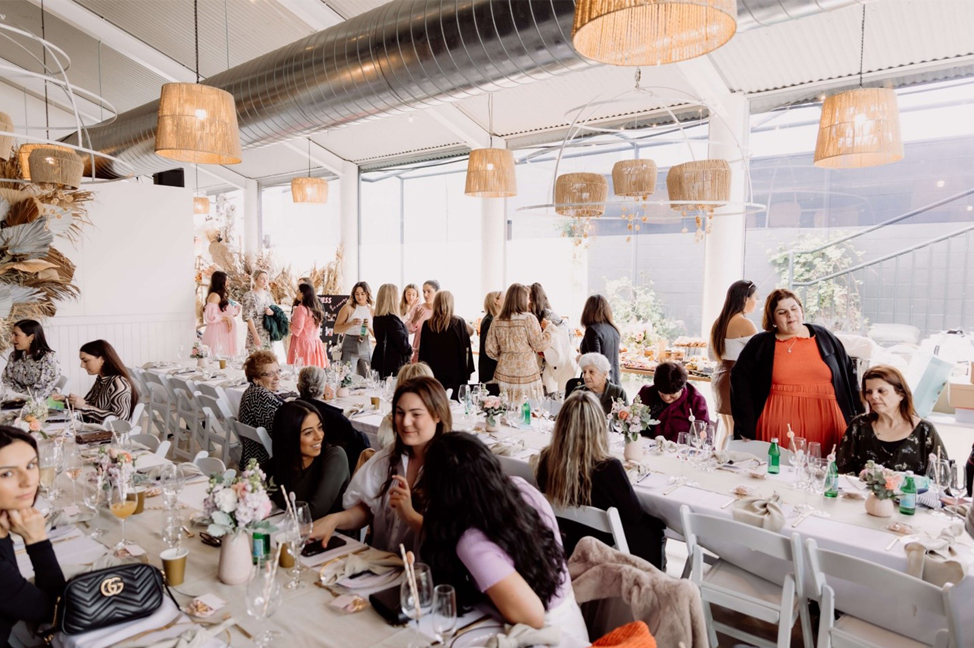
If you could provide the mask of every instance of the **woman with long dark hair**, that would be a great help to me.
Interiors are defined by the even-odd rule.
[[[310,366],[327,367],[328,363],[320,336],[321,325],[324,318],[324,313],[319,299],[312,286],[308,284],[302,284],[298,287],[301,302],[295,307],[290,327],[291,337],[288,350],[288,364],[294,365],[297,360],[301,359],[303,365]]]
[[[334,328],[335,333],[344,334],[341,352],[341,362],[350,363],[352,367],[359,375],[367,376],[370,370],[371,352],[369,337],[373,332],[371,326],[374,316],[374,304],[371,290],[368,283],[361,281],[353,286],[350,297],[339,311]]]
[[[376,343],[371,362],[372,369],[378,372],[381,378],[397,375],[401,367],[411,360],[412,351],[406,326],[399,314],[398,306],[396,302],[398,290],[395,284],[383,284],[378,291],[373,327],[375,333]]]
[[[19,620],[34,623],[48,622],[52,619],[56,602],[65,587],[65,579],[47,534],[45,516],[34,507],[40,481],[37,445],[35,439],[29,434],[10,426],[0,426],[0,593],[0,645],[8,645],[11,629]],[[23,577],[18,565],[11,533],[21,537],[34,572],[33,584]]]
[[[588,643],[587,631],[574,597],[555,516],[545,497],[522,478],[505,476],[498,460],[481,441],[469,434],[457,432],[440,437],[429,445],[421,487],[427,498],[423,526],[422,558],[431,566],[436,581],[453,584],[463,600],[470,602],[486,597],[497,609],[508,625],[522,623],[538,629],[546,625],[559,625],[564,633]]]
[[[408,316],[415,305],[419,303],[419,289],[416,284],[410,283],[404,287],[398,307],[398,311],[401,318],[405,321]]]
[[[125,366],[110,343],[104,340],[96,340],[84,344],[79,351],[81,366],[89,375],[95,376],[95,382],[89,391],[83,398],[79,395],[73,394],[67,397],[72,407],[81,413],[85,421],[102,424],[110,415],[123,421],[130,418],[139,399],[138,390],[128,373]]]
[[[435,296],[440,289],[439,282],[431,279],[423,283],[422,288],[423,301],[416,303],[405,317],[408,332],[413,336],[412,342],[413,352],[411,362],[419,362],[419,352],[421,337],[421,333],[424,322],[432,316]]]
[[[56,353],[48,346],[41,323],[30,319],[23,319],[13,325],[11,335],[11,341],[13,348],[2,374],[2,385],[18,393],[32,396],[36,399],[43,399],[51,394],[60,376],[60,370]]]
[[[226,273],[221,271],[215,271],[212,275],[205,306],[203,313],[203,317],[206,327],[201,341],[217,355],[232,356],[237,355],[237,346],[235,318],[240,312],[240,305],[229,299],[228,286],[228,277]]]
[[[350,475],[347,458],[342,448],[328,443],[318,410],[312,405],[299,399],[284,404],[277,410],[274,422],[272,473],[275,484],[295,494],[296,500],[308,503],[314,519],[342,510],[342,496],[348,483]],[[280,507],[286,508],[281,489],[273,497]]]
[[[724,424],[726,438],[733,438],[734,426],[731,405],[731,371],[737,359],[751,337],[758,332],[756,325],[745,317],[756,309],[758,297],[755,284],[750,281],[740,280],[733,283],[728,289],[723,307],[717,319],[713,324],[710,336],[710,347],[713,358],[719,363],[712,377],[712,386],[716,409]]]
[[[326,544],[336,529],[356,530],[372,525],[372,546],[397,554],[401,543],[411,550],[417,549],[416,539],[423,525],[424,491],[416,485],[424,469],[426,451],[431,441],[452,429],[452,419],[448,400],[442,385],[433,378],[420,377],[405,382],[396,389],[392,405],[395,442],[381,449],[354,474],[343,499],[344,511],[315,520],[313,536]]]
[[[608,359],[611,366],[610,381],[621,386],[621,374],[619,358],[620,342],[620,333],[612,319],[612,311],[607,299],[603,295],[596,294],[589,297],[586,301],[581,315],[580,322],[585,329],[584,335],[579,347],[581,354],[594,353],[600,353]]]
[[[486,352],[486,341],[493,320],[500,314],[503,304],[504,293],[500,291],[491,291],[485,296],[484,305],[485,315],[480,323],[479,337],[478,382],[487,383],[492,381],[497,364],[496,360],[489,357]]]
[[[450,291],[439,291],[434,300],[433,314],[422,326],[423,343],[420,349],[419,360],[428,364],[436,377],[446,390],[452,390],[452,397],[458,401],[460,385],[467,385],[474,369],[470,338],[466,322],[461,318],[454,315],[454,298]]]

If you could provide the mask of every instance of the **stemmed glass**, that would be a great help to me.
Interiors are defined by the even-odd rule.
[[[828,474],[829,462],[827,459],[819,458],[810,460],[809,465],[809,473],[810,489],[818,498],[821,508],[812,507],[813,514],[822,517],[831,517],[824,509],[824,495],[828,481]]]
[[[480,406],[482,402],[483,396],[483,389],[482,385],[478,384],[473,384],[470,389],[471,397],[471,401],[475,412],[479,411]]]
[[[453,586],[444,584],[435,586],[433,594],[433,629],[439,641],[444,644],[448,643],[456,629],[457,615],[456,593]]]
[[[117,479],[116,483],[112,485],[109,491],[109,499],[110,509],[113,514],[121,520],[121,537],[118,543],[114,547],[115,555],[119,556],[126,546],[125,531],[125,520],[132,515],[137,507],[137,499],[128,499],[128,495],[134,492],[134,488],[130,477],[125,477],[120,475]]]
[[[281,599],[280,584],[276,582],[276,570],[272,562],[261,556],[247,586],[246,599],[247,614],[258,622],[262,622],[275,613],[280,606]],[[280,641],[280,633],[274,631],[266,630],[253,639],[254,643],[258,648],[266,648]]]
[[[292,590],[305,586],[300,580],[302,567],[300,559],[302,550],[313,532],[313,521],[308,503],[299,501],[293,504],[294,515],[287,529],[286,533],[291,546],[291,552],[294,557],[294,564],[288,572],[289,580],[285,585],[285,589]]]
[[[182,489],[182,479],[179,467],[175,464],[168,464],[163,467],[161,478],[161,488],[165,506],[172,511],[177,505],[179,496]]]
[[[91,521],[92,529],[89,537],[94,538],[98,538],[102,536],[106,533],[105,529],[100,527],[97,522],[100,508],[104,504],[105,500],[104,482],[102,476],[96,472],[93,472],[88,474],[83,483],[84,487],[83,499],[85,507],[92,511]]]
[[[413,563],[412,568],[415,578],[416,593],[414,598],[412,587],[408,578],[404,578],[400,590],[400,602],[403,613],[410,619],[416,620],[422,616],[431,612],[433,601],[433,583],[432,574],[429,566],[421,563]],[[418,613],[417,610],[417,600],[418,602]]]
[[[74,443],[65,446],[63,451],[64,457],[64,472],[71,481],[71,489],[70,504],[77,504],[77,488],[78,480],[83,471],[83,461],[78,450]]]
[[[929,482],[928,489],[938,503],[938,507],[931,513],[937,517],[948,517],[939,507],[940,497],[950,485],[951,477],[949,462],[945,460],[937,460],[935,455],[931,454],[928,460],[927,468],[925,474]]]
[[[464,384],[459,386],[458,391],[458,397],[459,401],[464,407],[464,416],[471,414],[471,398],[469,385]]]
[[[789,445],[789,449],[792,457],[791,461],[796,472],[796,479],[794,487],[800,490],[805,488],[804,469],[805,462],[807,458],[807,443],[806,438],[793,436]]]

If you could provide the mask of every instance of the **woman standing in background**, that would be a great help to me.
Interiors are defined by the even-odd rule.
[[[252,289],[245,294],[242,299],[242,318],[248,329],[246,340],[246,349],[248,354],[260,349],[270,350],[272,343],[269,332],[263,325],[265,315],[274,315],[271,309],[272,299],[268,289],[269,282],[267,272],[263,270],[258,270],[252,274]]]
[[[219,356],[235,356],[237,352],[235,317],[240,313],[240,306],[228,298],[228,277],[226,273],[221,271],[216,271],[212,275],[203,315],[204,322],[206,326],[202,338],[203,344],[210,348],[213,353]]]
[[[467,324],[463,319],[454,315],[454,299],[450,291],[439,291],[435,297],[432,316],[424,323],[422,331],[423,341],[419,356],[420,361],[427,363],[433,371],[434,376],[455,399],[459,399],[459,386],[468,384],[473,368],[473,363],[470,340]]]
[[[582,312],[580,322],[585,329],[584,335],[580,345],[581,354],[594,353],[600,353],[608,359],[611,366],[610,381],[621,386],[621,373],[619,361],[620,333],[612,320],[612,313],[609,303],[604,296],[597,294],[591,296],[587,299]]]
[[[496,360],[489,357],[486,352],[486,341],[491,324],[500,313],[503,303],[503,292],[494,290],[486,295],[484,302],[485,315],[480,324],[479,339],[478,372],[478,383],[487,383],[493,380],[494,374],[497,364]]]
[[[371,359],[371,351],[369,336],[372,332],[371,323],[374,316],[372,295],[369,285],[362,280],[354,285],[350,297],[340,309],[334,328],[335,333],[344,334],[344,338],[341,351],[341,361],[352,365],[353,370],[361,376],[368,376]]]
[[[414,284],[410,283],[405,286],[400,300],[398,309],[400,317],[405,320],[413,308],[419,301],[419,288]]]
[[[712,386],[716,410],[724,424],[725,436],[729,439],[734,437],[734,422],[731,406],[731,371],[737,359],[747,343],[758,331],[754,323],[747,319],[747,315],[755,310],[757,305],[756,285],[750,281],[740,280],[733,283],[728,289],[722,311],[713,325],[710,336],[710,347],[713,358],[720,362],[712,376]],[[723,443],[719,442],[717,447],[722,447]]]
[[[327,367],[328,363],[320,336],[321,324],[324,318],[324,313],[319,299],[313,288],[308,284],[300,284],[299,289],[299,304],[295,307],[291,324],[291,338],[288,351],[288,364],[293,365],[300,359],[305,366]]]
[[[435,280],[429,280],[423,283],[422,291],[424,301],[415,305],[407,316],[406,321],[408,332],[414,336],[412,342],[413,352],[411,361],[416,363],[419,359],[419,352],[423,323],[432,315],[435,295],[440,288],[439,282]]]
[[[406,326],[399,315],[397,300],[398,288],[393,284],[383,284],[378,291],[373,327],[376,341],[371,363],[372,369],[378,372],[381,378],[397,375],[401,367],[410,361],[412,353]]]

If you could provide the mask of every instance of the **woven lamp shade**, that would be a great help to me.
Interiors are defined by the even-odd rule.
[[[0,135],[0,160],[5,161],[10,159],[12,152],[13,144],[15,139],[13,135]],[[10,116],[6,113],[0,112],[0,131],[13,132],[14,125]]]
[[[199,214],[204,215],[209,213],[210,207],[210,201],[208,197],[203,196],[201,197],[193,197],[194,214]]]
[[[225,91],[205,85],[182,83],[166,83],[162,87],[159,105],[155,145],[155,152],[159,155],[171,159],[191,163],[227,165],[241,163],[241,149],[236,111],[233,96]]]
[[[293,178],[291,184],[292,198],[294,203],[318,203],[323,204],[327,202],[328,194],[328,182],[322,178],[304,177]]]
[[[628,197],[647,197],[655,192],[657,176],[657,166],[652,160],[625,160],[615,163],[612,170],[613,188],[615,196]]]
[[[670,201],[680,201],[685,204],[670,205],[672,210],[681,212],[696,209],[712,212],[721,204],[694,204],[698,201],[725,203],[730,200],[731,178],[731,167],[725,160],[717,159],[688,162],[672,167],[667,174],[667,189]]]
[[[53,184],[74,189],[79,188],[84,169],[84,164],[82,160],[73,150],[60,147],[45,147],[33,148],[28,157],[28,166],[30,173],[30,182],[37,184]]]
[[[859,88],[828,97],[823,104],[814,158],[815,166],[830,168],[856,168],[883,165],[901,160],[904,156],[904,149],[901,137],[899,113],[895,90],[880,88]]]
[[[593,173],[571,173],[557,176],[555,190],[555,211],[559,214],[571,217],[599,217],[605,212],[605,203],[608,193],[608,183],[602,175]],[[587,206],[583,203],[593,203]]]
[[[464,193],[468,196],[490,198],[512,197],[517,195],[517,188],[514,157],[513,152],[505,149],[487,148],[472,150],[469,154]]]
[[[31,144],[24,144],[19,147],[16,152],[20,166],[22,179],[32,181],[30,170],[30,157],[33,152],[38,149],[58,150],[67,153],[72,153],[77,155],[75,151],[68,147],[51,144],[46,144],[35,143]]]
[[[701,56],[722,46],[736,33],[737,0],[576,0],[572,37],[574,47],[583,56],[610,65],[655,65],[672,63]]]

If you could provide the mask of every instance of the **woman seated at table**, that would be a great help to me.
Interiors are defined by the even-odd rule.
[[[20,621],[34,623],[49,622],[53,617],[55,605],[65,586],[65,579],[46,532],[45,518],[34,506],[40,479],[36,440],[31,435],[9,426],[0,426],[0,593],[0,645],[7,646],[13,625]],[[21,537],[34,572],[33,584],[23,577],[18,566],[11,532]]]
[[[433,314],[423,325],[421,330],[422,342],[419,353],[419,360],[428,364],[437,380],[451,393],[454,400],[459,400],[459,387],[467,384],[474,369],[470,338],[467,325],[463,318],[454,315],[454,298],[450,291],[439,291],[434,298]]]
[[[279,387],[281,370],[275,354],[268,350],[257,350],[248,357],[244,364],[245,377],[250,384],[242,396],[238,411],[238,421],[253,428],[263,427],[273,440],[274,417],[284,401],[275,393]],[[246,467],[250,458],[256,458],[262,465],[270,459],[262,444],[246,439],[242,439],[240,467]]]
[[[48,346],[41,323],[30,319],[23,319],[13,325],[11,335],[12,350],[2,374],[2,384],[15,392],[39,399],[47,398],[54,389],[61,373],[56,353]]]
[[[406,382],[397,388],[393,400],[395,443],[380,450],[354,474],[343,499],[346,511],[329,515],[315,521],[313,536],[325,543],[337,529],[352,531],[372,525],[372,545],[376,548],[398,554],[400,542],[415,552],[420,531],[423,525],[424,493],[415,487],[424,467],[426,450],[431,441],[453,428],[448,398],[441,384],[432,378],[421,377]]]
[[[536,628],[554,624],[572,638],[588,643],[587,631],[574,596],[555,517],[548,501],[523,478],[505,476],[498,460],[480,440],[467,433],[457,432],[442,436],[431,443],[427,455],[427,464],[420,484],[427,502],[423,526],[422,559],[430,565],[437,581],[452,584],[462,601],[470,603],[486,598],[509,624],[524,624]]]
[[[427,364],[423,362],[415,362],[403,366],[398,373],[396,381],[396,389],[409,380],[420,377],[434,378],[433,372]],[[383,419],[380,424],[377,433],[378,447],[383,448],[392,444],[396,438],[396,434],[394,430],[393,413],[390,411]]]
[[[300,303],[295,307],[290,327],[291,337],[288,350],[288,364],[294,365],[298,361],[307,366],[327,367],[328,363],[323,344],[320,337],[321,325],[324,315],[320,300],[310,284],[300,284],[299,289]]]
[[[110,417],[122,420],[129,420],[139,399],[139,394],[123,363],[112,346],[106,340],[97,340],[87,343],[80,348],[79,355],[81,366],[90,375],[96,376],[95,381],[88,393],[83,397],[72,393],[67,398],[72,408],[81,413],[83,419],[88,422],[103,423]]]
[[[206,325],[202,339],[203,344],[210,348],[212,352],[220,356],[235,356],[237,352],[237,336],[235,319],[241,309],[240,305],[230,299],[227,285],[228,275],[221,271],[215,271],[212,275],[203,315],[204,322]]]
[[[606,415],[610,414],[614,400],[621,400],[628,405],[628,397],[622,387],[609,381],[609,377],[611,370],[611,365],[608,359],[600,353],[586,353],[580,357],[578,363],[582,371],[582,380],[574,379],[568,383],[569,393],[576,391],[589,391],[594,394],[599,401]]]
[[[654,437],[660,435],[671,441],[677,441],[679,432],[689,432],[691,413],[694,420],[709,421],[708,410],[705,398],[695,387],[688,383],[688,374],[682,365],[672,362],[665,362],[658,365],[654,372],[654,383],[641,388],[638,395],[640,402],[650,407],[652,417],[661,422],[646,433]]]
[[[342,448],[330,444],[318,412],[314,406],[299,399],[284,404],[276,411],[274,427],[272,473],[275,485],[295,494],[296,501],[308,502],[313,519],[342,511],[342,497],[349,481],[350,471],[345,453]],[[282,492],[279,488],[272,497],[281,509],[286,507]]]
[[[362,451],[370,446],[368,436],[353,427],[340,408],[331,405],[322,400],[326,390],[331,391],[326,382],[326,375],[324,370],[318,367],[306,367],[300,371],[297,387],[300,398],[317,409],[329,444],[342,448],[347,458],[350,474],[353,472]]]
[[[604,510],[613,507],[618,509],[631,553],[650,562],[660,569],[665,569],[665,524],[644,511],[621,462],[609,454],[608,425],[598,402],[592,394],[577,389],[565,401],[556,418],[550,445],[541,452],[536,472],[538,486],[552,504],[559,507],[591,506]],[[613,542],[609,534],[593,532],[590,528],[570,520],[559,520],[566,554],[570,556],[581,537],[593,536],[611,546]]]
[[[869,460],[895,471],[911,470],[918,475],[925,474],[930,454],[947,459],[945,448],[934,426],[916,415],[910,389],[901,373],[891,366],[875,366],[866,371],[862,379],[862,397],[868,407],[868,413],[856,416],[846,430],[838,447],[836,460],[839,473],[859,473]]]

